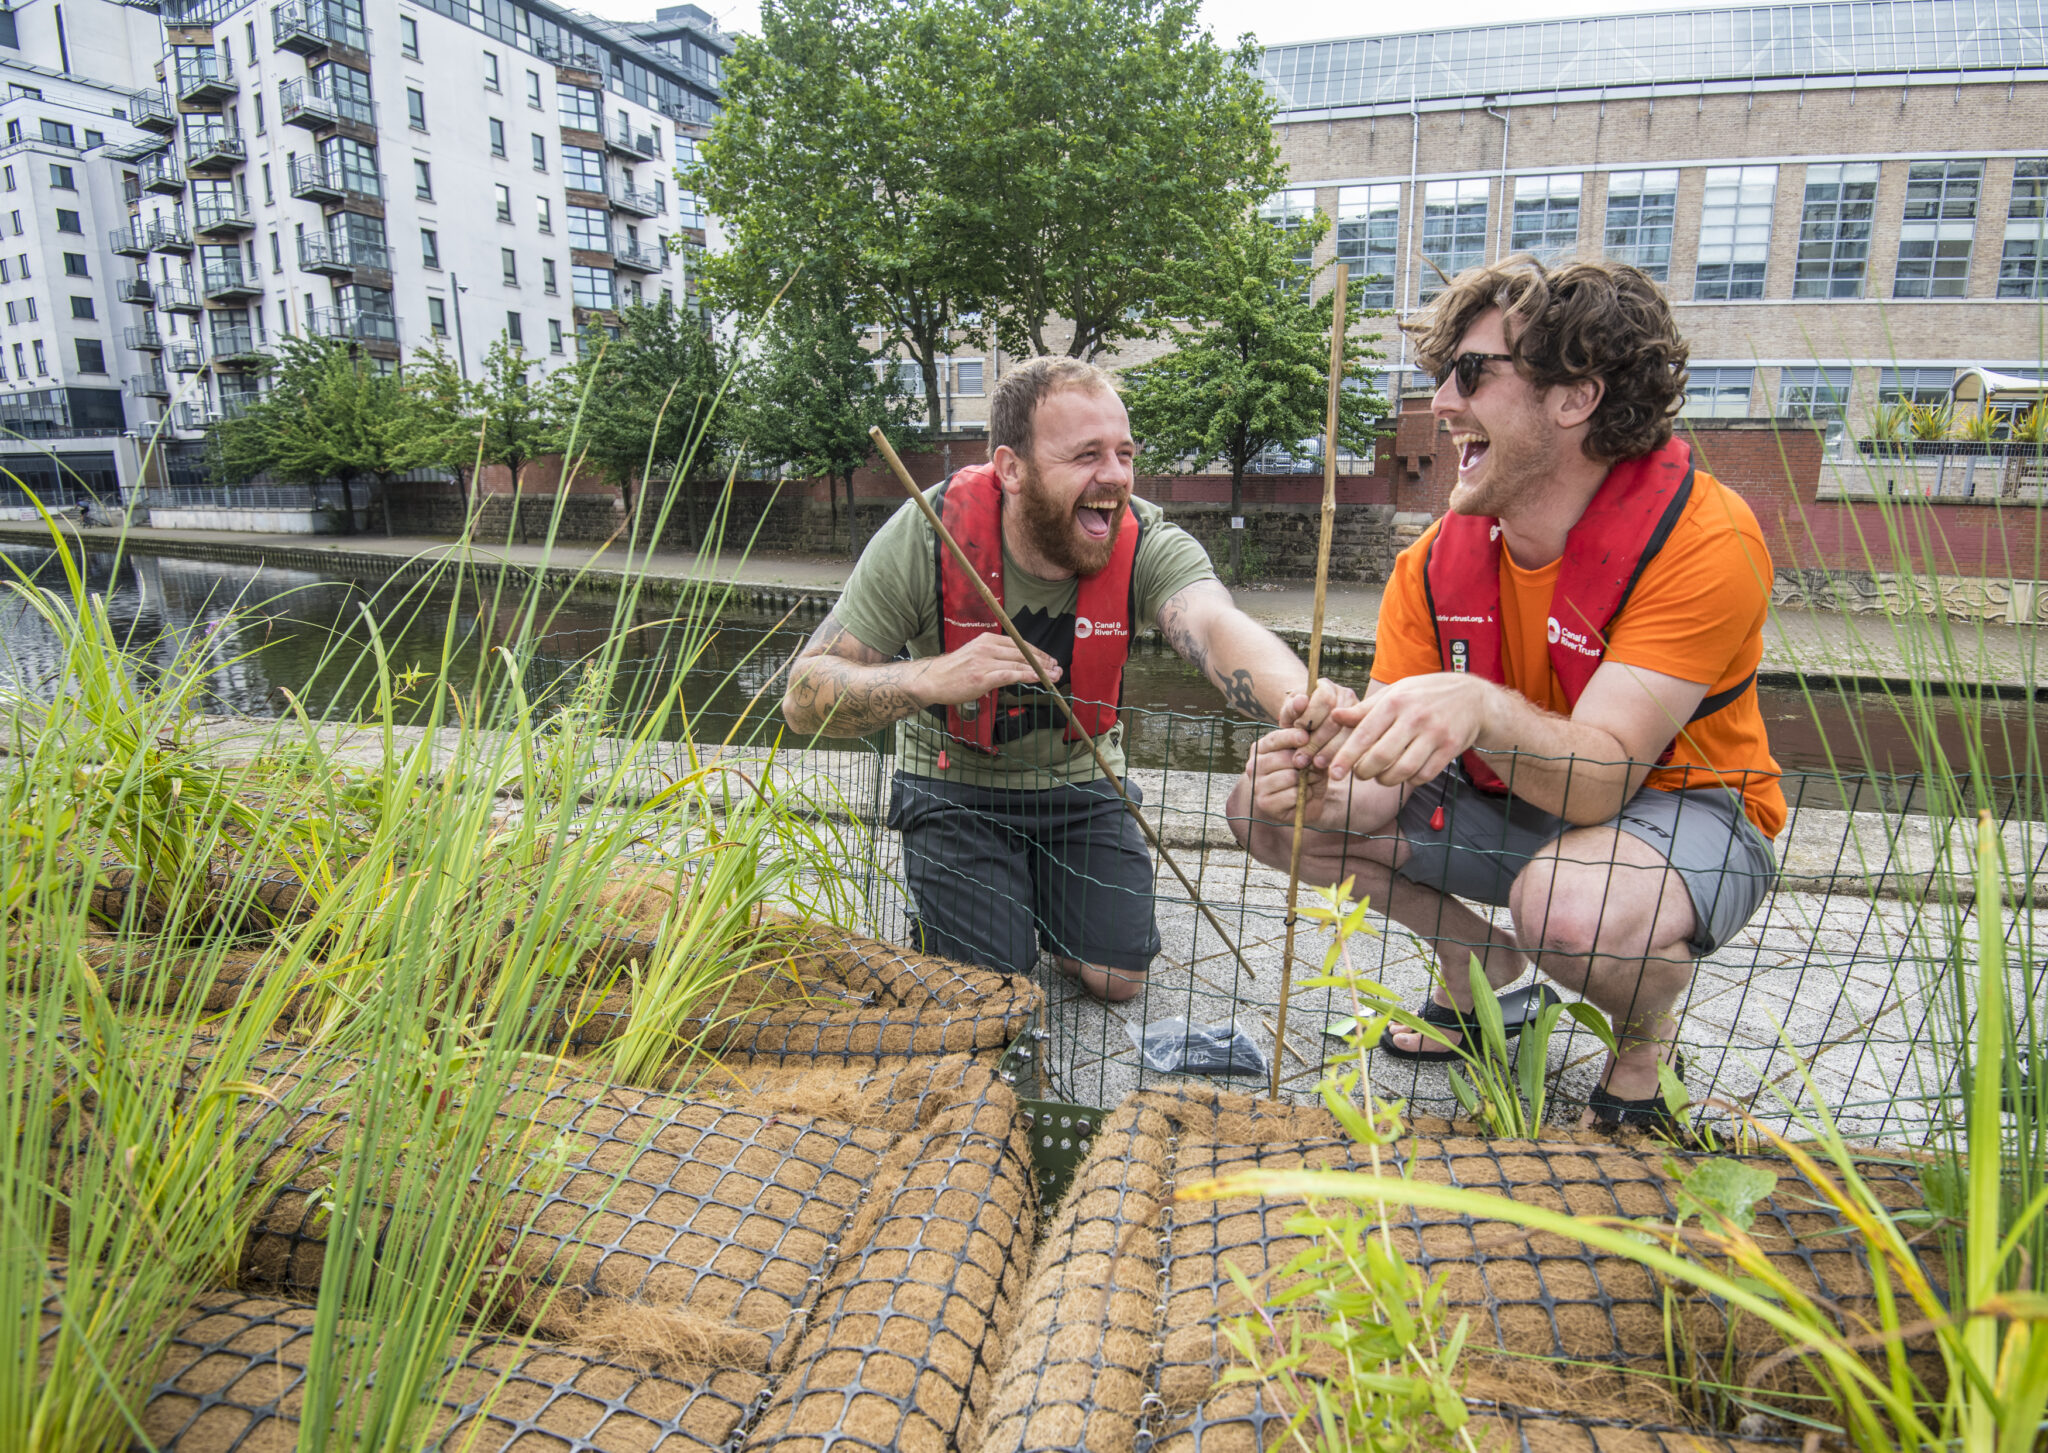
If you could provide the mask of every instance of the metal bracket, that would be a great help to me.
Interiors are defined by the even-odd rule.
[[[1107,1115],[1098,1108],[1044,1100],[1022,1100],[1019,1107],[1029,1138],[1034,1169],[1043,1205],[1049,1209],[1063,1197]]]

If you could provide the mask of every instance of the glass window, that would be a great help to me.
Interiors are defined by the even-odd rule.
[[[561,125],[592,132],[602,132],[600,96],[597,92],[564,83],[558,83],[558,103]]]
[[[40,125],[42,140],[49,143],[70,147],[75,145],[75,133],[73,127],[69,124],[42,118]]]
[[[67,252],[63,254],[64,273],[69,276],[85,277],[89,275],[87,257],[83,254]]]
[[[481,54],[484,68],[484,84],[487,89],[495,91],[500,89],[499,57],[495,54],[487,51]]]
[[[2000,267],[1998,296],[2002,298],[2048,298],[2048,157],[2016,160]]]
[[[326,62],[309,68],[309,75],[317,93],[327,97],[341,117],[369,126],[376,125],[369,74],[338,63]]]
[[[507,155],[505,127],[500,119],[488,118],[489,147],[492,155],[501,158]]]
[[[547,324],[549,339],[549,353],[558,355],[564,353],[564,342],[562,325],[558,319],[549,319]]]
[[[610,309],[614,307],[613,271],[608,269],[576,265],[571,268],[573,297],[577,306],[598,309]]]
[[[954,392],[959,395],[978,396],[984,392],[984,366],[982,360],[951,360],[954,382]]]
[[[1763,298],[1777,170],[1774,166],[1708,168],[1706,176],[1694,294],[1695,301]]]
[[[1427,182],[1424,195],[1422,251],[1426,262],[1435,264],[1420,269],[1420,300],[1426,302],[1442,291],[1443,283],[1436,273],[1439,268],[1447,278],[1484,262],[1487,236],[1489,182],[1483,178]]]
[[[543,135],[537,133],[531,135],[531,145],[533,168],[538,171],[545,171],[547,167],[546,140]]]
[[[70,298],[71,316],[75,319],[92,320],[97,318],[95,300],[91,297],[74,296]]]
[[[494,189],[496,200],[496,220],[507,222],[512,221],[512,213],[509,186],[499,183]]]
[[[73,168],[67,165],[50,164],[50,184],[52,188],[62,190],[76,190],[75,176]]]
[[[526,71],[526,93],[529,106],[535,109],[542,109],[543,105],[541,77],[536,71]]]
[[[57,231],[66,233],[83,234],[83,228],[80,215],[76,210],[56,209]]]
[[[440,267],[437,232],[431,229],[421,229],[422,258],[424,266],[437,269]]]
[[[506,337],[513,346],[519,346],[523,344],[523,322],[522,315],[517,312],[507,312]]]
[[[47,365],[44,341],[38,339],[32,341],[32,350],[34,354],[36,373],[41,374],[47,374],[49,370]]]
[[[1371,185],[1339,189],[1336,255],[1346,261],[1350,283],[1358,289],[1364,307],[1393,308],[1399,245],[1399,184]]]
[[[551,200],[546,197],[536,197],[536,224],[539,231],[543,233],[552,233],[552,219]]]
[[[406,93],[409,121],[412,129],[426,130],[426,117],[423,91],[408,87]]]
[[[1788,367],[1781,370],[1777,412],[1780,417],[1839,425],[1845,414],[1851,379],[1850,370],[1845,367]]]
[[[1287,189],[1272,194],[1259,206],[1259,216],[1290,233],[1304,226],[1315,213],[1315,193],[1313,189]],[[1312,262],[1312,249],[1303,249],[1296,252],[1294,260],[1304,266]]]
[[[265,134],[266,122],[264,99],[261,91],[254,91],[251,97],[254,109],[255,132],[259,135]]]
[[[563,145],[562,152],[566,187],[599,194],[604,192],[603,154],[599,150]]]
[[[1902,403],[1923,406],[1941,407],[1949,403],[1956,374],[1954,368],[1884,368],[1879,373],[1878,402],[1880,406]]]
[[[92,339],[77,339],[75,343],[78,370],[83,373],[94,374],[103,374],[107,372],[102,342]]]
[[[1557,175],[1541,177],[1522,177],[1515,179],[1510,251],[1530,254],[1546,264],[1568,257],[1575,251],[1578,237],[1582,178],[1578,175]]]
[[[430,167],[427,161],[415,159],[414,163],[416,192],[418,198],[431,200],[433,196]]]
[[[544,291],[550,294],[558,293],[556,266],[555,260],[551,258],[544,258],[541,263],[542,271],[542,279]]]
[[[608,225],[608,214],[602,210],[571,205],[567,209],[568,231],[572,246],[589,250],[609,251],[612,245]]]
[[[518,270],[516,253],[513,249],[505,248],[501,250],[501,265],[503,281],[510,286],[518,286]]]
[[[412,17],[400,15],[399,20],[402,53],[406,58],[418,59],[420,55],[417,21]]]
[[[1911,163],[1894,284],[1895,297],[1966,297],[1984,165],[1982,161]]]
[[[1754,369],[1747,365],[1737,367],[1693,367],[1689,369],[1682,416],[1692,418],[1747,417]]]
[[[1861,295],[1869,253],[1879,168],[1876,162],[1809,166],[1806,171],[1800,236],[1794,283],[1794,297],[1827,298],[1854,298]]]
[[[320,156],[331,179],[337,180],[344,189],[368,197],[381,197],[382,191],[376,165],[376,153],[374,148],[347,135],[325,138],[319,145]]]
[[[428,318],[431,333],[437,337],[446,337],[448,333],[445,299],[437,297],[429,297],[427,301]]]
[[[1610,174],[1603,246],[1608,258],[1636,266],[1660,283],[1668,282],[1678,174],[1675,170],[1617,172]]]

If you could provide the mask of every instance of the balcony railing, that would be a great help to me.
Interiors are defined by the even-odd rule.
[[[380,175],[347,169],[317,158],[299,158],[292,161],[290,170],[291,194],[299,199],[329,202],[350,199],[381,201],[383,197],[383,179]]]
[[[242,417],[260,402],[262,394],[252,391],[223,390],[220,395],[219,413],[221,417],[230,419]]]
[[[356,309],[332,308],[314,310],[311,315],[311,331],[318,336],[372,343],[397,344],[400,339],[399,321],[394,315],[371,312]]]
[[[205,409],[202,405],[188,402],[179,404],[172,412],[171,419],[174,428],[185,431],[199,431],[217,421],[218,415]]]
[[[341,9],[322,0],[286,0],[273,8],[273,39],[277,47],[306,55],[314,54],[331,46],[339,46],[367,52],[369,41],[367,28],[353,23]]]
[[[153,281],[144,275],[121,278],[117,283],[117,295],[120,301],[145,306],[152,306],[156,298]]]
[[[177,116],[160,88],[147,88],[131,92],[126,109],[132,123],[142,129],[174,134],[178,126]]]
[[[253,230],[253,221],[248,208],[238,197],[219,198],[203,197],[195,202],[193,225],[197,234],[213,234]]]
[[[611,182],[607,193],[616,208],[646,217],[654,217],[660,214],[661,208],[659,201],[653,192],[637,188],[621,179]]]
[[[160,221],[152,226],[150,233],[150,247],[154,251],[188,255],[193,249],[193,240],[181,213],[168,220]]]
[[[138,219],[134,219],[128,226],[114,229],[109,233],[109,249],[120,255],[132,257],[145,257],[150,251],[149,229]]]
[[[255,337],[248,325],[215,325],[209,335],[213,359],[217,365],[228,367],[246,367],[265,360],[268,356],[268,348]]]
[[[391,265],[389,247],[344,236],[303,236],[298,241],[299,265],[302,270],[335,277],[351,276],[359,272],[389,274]]]
[[[132,325],[124,328],[124,340],[129,349],[142,352],[161,352],[166,346],[166,339],[157,331],[152,317],[152,322],[141,325]]]
[[[165,351],[165,362],[171,372],[183,374],[196,373],[204,367],[204,360],[200,349],[196,344],[184,343],[169,344]]]
[[[128,380],[128,391],[131,395],[143,397],[169,398],[171,391],[167,378],[160,369],[148,373],[131,376]]]
[[[199,298],[190,286],[182,282],[160,283],[155,286],[156,306],[163,311],[196,314],[204,310]]]
[[[221,51],[207,50],[176,58],[174,70],[176,92],[182,102],[198,104],[230,100],[237,92],[231,56]]]
[[[652,132],[635,131],[629,117],[622,114],[616,118],[614,125],[606,134],[607,145],[613,150],[643,159],[656,159],[660,153]]]
[[[626,268],[649,273],[660,272],[666,264],[665,250],[650,248],[637,241],[622,239],[611,248],[616,265]]]
[[[247,159],[246,143],[239,134],[220,128],[205,128],[188,132],[186,139],[186,166],[189,171],[220,169],[240,164]]]
[[[110,144],[104,150],[104,154],[108,159],[126,163],[138,162],[170,145],[171,137],[145,134],[140,140],[123,144]]]
[[[307,78],[285,81],[280,88],[280,115],[285,123],[316,131],[329,128],[346,121],[368,126],[375,126],[374,104],[349,96],[340,94],[331,87],[322,86]]]
[[[239,301],[258,295],[262,292],[261,283],[245,276],[239,261],[207,261],[202,270],[202,292],[209,301]]]
[[[184,174],[176,157],[169,154],[162,154],[146,160],[138,171],[143,190],[170,195],[182,194],[185,185]]]

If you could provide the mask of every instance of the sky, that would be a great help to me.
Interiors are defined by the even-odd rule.
[[[1204,0],[1201,19],[1226,43],[1248,30],[1267,45],[1413,30],[1418,12],[1391,5],[1366,5],[1353,0]],[[1437,29],[1547,18],[1641,13],[1645,10],[1695,8],[1699,0],[1441,0],[1427,11]],[[728,30],[758,33],[758,0],[694,0]],[[652,19],[657,0],[582,0],[582,7],[617,20]]]

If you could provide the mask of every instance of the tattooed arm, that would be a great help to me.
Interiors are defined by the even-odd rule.
[[[974,700],[997,688],[1037,680],[1032,668],[1005,635],[983,634],[959,650],[923,660],[893,662],[859,640],[831,613],[792,664],[790,682],[782,702],[783,717],[793,729],[804,735],[862,736],[935,705],[955,705]],[[1037,652],[1049,675],[1057,680],[1060,667],[1051,657]]]
[[[1195,581],[1169,598],[1160,608],[1158,622],[1163,635],[1176,652],[1200,669],[1221,691],[1232,710],[1256,720],[1277,721],[1283,701],[1307,689],[1307,668],[1283,641],[1236,608],[1226,587],[1213,579]]]

